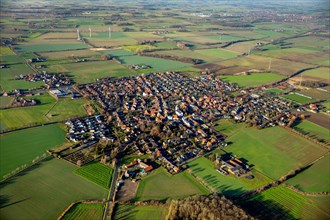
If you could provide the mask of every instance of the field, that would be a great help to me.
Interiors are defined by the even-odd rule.
[[[165,220],[168,211],[167,207],[159,206],[142,206],[126,205],[122,205],[120,204],[116,206],[114,213],[114,220]]]
[[[308,70],[302,73],[304,77],[305,75],[308,76],[319,78],[323,80],[325,80],[329,81],[330,79],[330,68],[322,67],[320,68],[309,70]]]
[[[98,57],[96,56],[100,57],[100,54],[94,51],[86,49],[87,50],[75,50],[65,51],[47,52],[39,53],[40,55],[49,59],[59,59],[75,57],[83,58],[92,57],[90,56]]]
[[[310,136],[314,136],[327,142],[329,142],[330,140],[330,131],[327,129],[312,122],[305,120],[295,125],[293,128],[304,133],[305,133]]]
[[[106,189],[108,189],[110,186],[111,181],[112,177],[113,169],[105,165],[98,163],[90,163],[88,164],[83,166],[76,170],[75,173],[76,174],[100,186]]]
[[[80,200],[95,199],[101,200],[107,196],[107,190],[97,186],[72,173],[77,167],[62,160],[52,159],[33,166],[28,170],[0,185],[1,189],[1,207],[0,218],[3,219],[56,219],[60,214],[63,211],[73,202]]]
[[[0,136],[1,140],[0,151],[0,167],[1,165],[0,174],[1,180],[4,174],[5,175],[9,173],[19,167],[25,164],[31,164],[33,159],[44,154],[46,150],[50,149],[55,146],[61,144],[65,142],[65,131],[60,128],[57,124],[53,124],[55,125],[50,125],[26,129],[5,134]]]
[[[330,192],[330,179],[328,178],[328,174],[330,167],[330,156],[328,155],[326,156],[315,163],[307,169],[285,182],[290,185],[291,185],[300,190],[306,192]]]
[[[82,106],[88,101],[82,98],[73,100],[69,98],[65,98],[61,99],[56,103],[55,99],[47,94],[38,97],[37,96],[33,97],[34,99],[39,100],[39,99],[45,101],[45,102],[35,106],[8,109],[0,110],[1,125],[1,129],[10,129],[23,127],[35,124],[36,123],[41,123],[54,122],[58,121],[65,120],[71,117],[81,116],[85,116],[87,114]]]
[[[259,202],[264,206],[266,203],[269,207],[267,208],[273,212],[278,212],[286,212],[286,217],[282,216],[281,218],[289,219],[293,218],[298,219],[329,219],[329,212],[328,205],[330,201],[330,196],[318,197],[310,197],[304,196],[285,187],[281,186],[277,186],[277,187],[269,189],[256,196],[251,200]],[[257,209],[257,205],[253,208]]]
[[[74,43],[76,44],[58,44],[51,43],[47,44],[31,44],[21,45],[14,47],[14,50],[20,53],[33,52],[41,52],[58,51],[75,50],[80,49],[84,49],[88,48],[88,45],[86,44]]]
[[[83,219],[87,220],[90,219],[97,220],[101,220],[102,218],[104,206],[101,204],[76,204],[64,215],[63,220],[72,220],[77,219],[83,220]]]
[[[224,120],[221,120],[217,121],[217,123],[215,127],[216,130],[224,134],[225,135],[230,136],[234,134],[235,133],[241,129],[239,128],[243,128],[245,124],[243,123],[239,123],[235,124],[231,122],[228,120],[222,119]]]
[[[3,64],[17,63],[24,62],[24,60],[16,55],[9,47],[0,47],[0,63]]]
[[[220,77],[222,80],[236,84],[240,87],[254,87],[269,84],[273,83],[280,80],[284,78],[283,76],[275,74],[269,73],[254,73],[254,74],[238,76],[222,76]]]
[[[233,143],[226,148],[227,151],[244,158],[248,160],[248,164],[252,164],[254,169],[258,170],[263,174],[275,180],[286,174],[290,171],[300,166],[304,166],[328,152],[326,149],[303,138],[292,133],[281,127],[273,127],[259,130],[253,128],[242,128],[237,132],[225,140]],[[290,146],[286,144],[290,142]]]
[[[249,190],[265,185],[271,181],[270,179],[264,176],[259,173],[254,174],[255,178],[251,180],[248,180],[243,177],[239,178],[231,175],[224,176],[215,170],[214,165],[211,161],[204,157],[201,157],[189,163],[188,166],[192,173],[201,179],[209,186],[215,191],[228,197],[232,196],[236,196],[241,194]]]
[[[174,198],[172,199],[187,197],[187,196],[208,194],[208,191],[201,185],[189,174],[185,172],[171,176],[164,168],[159,168],[147,176],[142,179],[139,185],[136,195],[136,200],[165,200],[169,198]]]
[[[14,97],[9,97],[1,96],[0,99],[0,108],[5,108],[10,107],[10,105],[14,99]]]
[[[290,94],[282,96],[283,97],[287,99],[295,102],[300,104],[304,104],[310,102],[314,101],[313,100],[313,99],[306,97],[296,93],[292,94]]]
[[[302,90],[298,92],[300,93],[307,96],[311,97],[315,99],[322,100],[330,100],[330,96],[328,91],[325,91],[317,89],[309,89],[305,90]]]

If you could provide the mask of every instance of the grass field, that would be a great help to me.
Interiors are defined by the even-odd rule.
[[[60,59],[74,57],[86,58],[89,57],[100,57],[100,54],[94,51],[86,49],[87,50],[78,50],[62,51],[50,52],[46,52],[40,53],[40,55],[49,59]]]
[[[254,197],[253,200],[258,201],[261,203],[266,203],[262,201],[269,201],[278,206],[283,207],[284,211],[285,209],[291,217],[298,219],[329,219],[329,211],[328,207],[330,200],[330,196],[324,197],[308,197],[304,196],[285,187],[281,186],[277,186],[277,187],[269,189]],[[276,212],[276,207],[269,207],[271,210]]]
[[[9,97],[1,96],[0,99],[0,108],[3,108],[10,107],[10,105],[14,99],[14,97]]]
[[[280,80],[284,78],[285,77],[277,74],[269,73],[254,73],[254,74],[238,76],[221,76],[220,78],[225,81],[233,83],[238,84],[239,87],[254,87],[269,84]]]
[[[171,176],[164,168],[159,168],[151,173],[151,174],[145,177],[140,181],[138,189],[136,195],[136,200],[165,200],[169,198],[174,198],[172,199],[187,197],[187,196],[196,195],[208,194],[209,192],[201,185],[189,174],[185,172]]]
[[[126,205],[122,205],[120,204],[116,206],[114,213],[114,220],[165,220],[167,215],[168,209],[167,207],[159,206],[142,206]]]
[[[63,44],[55,43],[57,44],[52,43],[50,44],[29,44],[16,46],[15,45],[14,50],[20,52],[18,53],[33,52],[60,51],[71,50],[84,49],[88,48],[88,45],[86,44],[74,43],[76,44]]]
[[[285,92],[286,91],[281,89],[275,88],[269,88],[271,89],[266,89],[265,92],[271,95],[278,95]]]
[[[24,127],[31,125],[34,123],[41,123],[54,122],[58,121],[65,120],[71,117],[83,116],[86,115],[86,112],[82,106],[88,102],[84,99],[74,99],[66,98],[60,99],[60,101],[56,103],[55,99],[51,97],[47,93],[39,97],[36,97],[37,100],[42,100],[40,105],[33,106],[20,108],[16,108],[0,110],[1,125],[1,129],[10,129]],[[46,116],[51,115],[52,116]]]
[[[330,140],[330,131],[327,129],[312,122],[305,120],[297,124],[293,127],[294,129],[299,130],[310,135],[315,136],[319,139],[321,139],[327,142],[329,142]]]
[[[243,123],[237,123],[235,124],[226,119],[222,119],[222,120],[217,121],[215,128],[218,131],[224,134],[225,135],[230,136],[237,132],[238,131],[246,125]]]
[[[290,171],[300,166],[304,166],[328,152],[326,149],[303,138],[292,133],[281,127],[273,127],[259,130],[253,128],[242,128],[226,140],[233,143],[226,148],[227,151],[239,156],[248,160],[248,164],[252,164],[254,168],[269,177],[275,180],[286,174]],[[290,142],[290,145],[286,144]]]
[[[112,177],[113,169],[105,165],[98,163],[90,163],[88,164],[83,166],[79,168],[75,171],[75,175],[76,174],[100,186],[106,189],[108,189],[110,185]]]
[[[3,64],[17,63],[24,62],[24,58],[23,60],[22,58],[17,56],[9,47],[0,47],[0,63]]]
[[[314,89],[314,88],[312,89],[308,89],[299,91],[299,93],[313,98],[315,99],[322,100],[329,100],[330,102],[330,96],[328,91],[323,91],[318,89]]]
[[[245,179],[244,177],[240,178],[230,175],[225,176],[221,174],[215,170],[214,165],[211,161],[204,157],[202,157],[192,161],[188,164],[189,168],[192,172],[195,175],[201,179],[209,186],[215,191],[224,195],[228,197],[232,196],[236,196],[241,194],[251,189],[253,189],[271,182],[272,180],[256,172],[254,179],[250,180]]]
[[[67,207],[70,203],[80,200],[97,200],[97,199],[101,200],[107,197],[107,190],[106,190],[72,173],[76,168],[75,166],[62,160],[55,159],[51,159],[33,167],[21,174],[0,185],[1,189],[1,206],[0,219],[56,219]]]
[[[286,182],[286,183],[295,187],[300,190],[304,191],[305,192],[330,192],[330,181],[329,177],[330,163],[330,156],[328,155],[323,158],[315,163],[310,167],[287,181]]]
[[[22,165],[27,164],[31,164],[32,160],[46,152],[46,150],[65,142],[65,131],[60,128],[57,124],[53,124],[55,125],[51,125],[27,129],[22,130],[9,133],[1,135],[0,153],[0,180],[5,175],[9,173]]]
[[[303,75],[319,78],[325,80],[330,80],[330,68],[322,67],[319,68],[310,70],[309,70],[302,73]]]
[[[314,101],[313,100],[313,99],[300,95],[296,93],[292,94],[294,93],[282,96],[283,97],[287,99],[295,102],[300,104],[304,104],[310,102]]]
[[[91,219],[96,220],[101,220],[102,218],[103,213],[104,205],[100,204],[76,204],[66,213],[62,219],[65,220],[79,220],[77,219],[83,220],[87,220]]]

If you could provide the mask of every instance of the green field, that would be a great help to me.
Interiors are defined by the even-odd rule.
[[[312,122],[305,120],[301,122],[300,122],[293,127],[295,129],[304,133],[307,133],[308,135],[315,136],[319,139],[321,139],[327,142],[329,142],[330,140],[330,131],[327,129]]]
[[[293,94],[294,93],[282,96],[283,97],[287,99],[295,102],[300,104],[304,104],[310,102],[314,101],[313,100],[313,99],[306,97],[295,93]]]
[[[126,205],[122,205],[120,204],[116,206],[114,213],[114,220],[161,220],[165,220],[167,215],[168,209],[167,207],[159,206],[142,206]]]
[[[79,203],[70,208],[70,210],[66,213],[62,219],[65,220],[79,220],[77,219],[84,220],[101,220],[103,215],[103,213],[104,205],[100,204],[83,204]]]
[[[58,51],[71,50],[84,49],[88,48],[88,45],[86,44],[82,44],[78,43],[74,44],[63,44],[55,43],[57,44],[51,43],[47,44],[29,44],[16,46],[15,45],[14,50],[20,52],[18,53],[33,52],[41,52]]]
[[[84,165],[76,170],[75,173],[76,174],[100,186],[106,189],[108,189],[110,186],[111,181],[112,177],[113,169],[105,165],[98,163],[90,163],[86,165]]]
[[[330,163],[330,156],[328,155],[315,163],[310,167],[287,181],[286,182],[286,183],[295,187],[300,190],[304,191],[305,192],[330,192],[330,181],[329,177]]]
[[[290,217],[286,216],[285,219],[293,218],[300,219],[329,219],[329,209],[330,198],[329,196],[319,197],[308,197],[304,196],[285,187],[281,186],[277,186],[277,187],[269,189],[255,196],[252,200],[265,204],[272,202],[274,205],[270,205],[269,210],[276,212],[278,208],[273,206],[276,205],[280,207],[288,213]],[[284,216],[281,217],[284,218]]]
[[[236,76],[222,76],[220,77],[222,80],[236,84],[240,87],[254,87],[269,84],[280,80],[284,78],[284,76],[279,75],[271,73],[253,73],[255,74]]]
[[[326,80],[330,80],[330,68],[322,67],[319,68],[310,70],[308,70],[302,73],[305,77],[305,75],[308,76],[314,77]]]
[[[19,167],[25,164],[31,164],[33,159],[45,153],[47,149],[50,149],[55,146],[61,144],[65,142],[65,131],[60,128],[57,124],[53,124],[55,125],[50,125],[33,128],[26,129],[5,134],[0,136],[1,140],[0,149],[0,180],[5,175],[9,173]]]
[[[285,92],[286,91],[281,89],[275,88],[269,88],[271,89],[267,89],[264,91],[268,94],[273,95],[278,95]]]
[[[226,148],[227,151],[244,158],[248,160],[248,164],[254,164],[253,168],[259,171],[269,177],[275,180],[286,174],[297,167],[306,165],[328,152],[325,148],[311,142],[300,136],[294,134],[281,127],[273,127],[260,130],[253,128],[242,128],[237,132],[225,140],[233,143]],[[290,142],[290,145],[286,144]]]
[[[0,63],[2,64],[6,64],[15,63],[24,62],[24,58],[23,60],[22,58],[17,56],[9,47],[0,47]]]
[[[231,121],[224,119],[222,120],[217,121],[215,128],[218,131],[224,134],[225,135],[230,136],[232,135],[238,131],[246,125],[243,123],[232,123]]]
[[[72,173],[77,167],[62,160],[52,159],[34,166],[17,177],[11,179],[0,185],[1,189],[1,206],[0,219],[43,219],[55,219],[73,202],[80,200],[101,200],[107,197],[107,190],[106,190]]]
[[[14,99],[14,97],[10,97],[0,96],[0,108],[5,108],[10,107],[10,105]]]
[[[214,165],[211,161],[204,157],[201,157],[195,160],[194,160],[187,165],[192,172],[192,173],[198,177],[203,180],[203,182],[213,189],[213,191],[220,193],[228,197],[232,196],[236,196],[241,194],[247,191],[267,184],[272,180],[264,176],[259,173],[254,174],[255,178],[251,180],[245,179],[244,177],[240,178],[230,175],[225,176],[221,174],[215,170]]]
[[[136,194],[136,200],[162,200],[170,198],[176,199],[177,198],[182,198],[193,195],[199,195],[208,194],[208,191],[201,185],[189,174],[185,172],[180,173],[172,176],[163,168],[159,168],[141,180]]]
[[[35,96],[29,97],[40,102],[40,104],[33,106],[21,108],[17,108],[7,109],[0,110],[0,115],[1,129],[9,129],[25,127],[37,123],[43,123],[60,121],[65,120],[71,117],[85,116],[86,112],[83,106],[88,101],[82,98],[73,100],[69,98],[61,98],[56,104],[56,100],[47,93],[39,96]]]

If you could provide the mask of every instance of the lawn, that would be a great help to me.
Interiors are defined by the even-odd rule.
[[[221,174],[215,170],[214,165],[211,161],[204,157],[201,157],[195,160],[194,160],[188,164],[189,169],[191,170],[194,175],[203,180],[203,182],[213,189],[215,191],[224,195],[228,197],[232,196],[236,196],[241,194],[249,190],[265,185],[272,180],[257,172],[254,179],[250,180],[245,179],[244,177],[240,178],[230,175],[225,176]]]
[[[51,43],[47,44],[29,44],[19,45],[14,47],[14,50],[20,52],[20,53],[31,52],[41,52],[58,51],[71,50],[84,49],[88,48],[88,45],[86,44],[77,43],[73,44],[68,44]]]
[[[165,200],[169,198],[177,199],[178,198],[182,198],[193,195],[199,195],[208,194],[209,192],[201,185],[189,174],[185,172],[180,173],[172,176],[163,168],[159,168],[141,180],[136,194],[136,200]]]
[[[308,70],[302,73],[303,75],[319,78],[324,80],[328,80],[329,82],[330,78],[330,68],[322,67],[319,68],[310,70]]]
[[[286,183],[295,187],[300,190],[304,191],[305,192],[330,192],[330,181],[329,177],[330,165],[330,156],[328,155],[323,158],[315,163],[306,170],[305,170],[294,177],[285,182]]]
[[[295,102],[300,104],[304,104],[310,102],[314,101],[313,100],[312,98],[309,98],[305,96],[295,93],[292,93],[287,95],[281,96],[287,99]]]
[[[38,123],[43,123],[60,121],[68,119],[72,117],[85,116],[86,112],[82,106],[88,102],[82,98],[73,100],[69,98],[65,98],[61,99],[56,103],[55,99],[46,94],[39,97],[32,97],[41,102],[39,105],[34,106],[19,108],[6,109],[0,110],[0,119],[2,125],[1,129],[9,129],[25,127],[31,125]]]
[[[300,136],[294,134],[281,127],[273,127],[260,130],[253,128],[243,128],[225,140],[233,143],[227,147],[225,150],[248,160],[248,164],[252,164],[254,168],[267,176],[275,180],[286,174],[292,170],[306,165],[328,152],[325,148],[311,142]]]
[[[239,87],[254,87],[269,84],[273,83],[280,80],[284,78],[284,76],[276,74],[270,73],[254,73],[249,75],[231,76],[222,76],[220,77],[222,80],[236,84],[238,84]]]
[[[83,166],[75,170],[75,175],[76,174],[100,186],[106,189],[108,189],[110,186],[113,170],[112,168],[102,164],[98,163],[90,163],[88,164]]]
[[[31,164],[32,160],[46,152],[46,150],[50,149],[57,145],[61,144],[65,142],[65,131],[60,128],[56,123],[52,125],[42,126],[8,133],[0,136],[1,140],[0,149],[0,180],[5,175],[9,173],[19,167],[25,164]]]
[[[79,219],[86,219],[86,220],[90,219],[97,220],[101,220],[103,215],[103,213],[104,205],[100,204],[76,204],[66,213],[62,219],[64,220]]]
[[[114,213],[114,220],[165,220],[168,210],[168,208],[163,206],[142,206],[126,205],[122,205],[120,204],[116,206]]]
[[[325,197],[306,197],[283,186],[276,186],[278,187],[271,188],[255,196],[252,200],[257,201],[267,206],[268,205],[269,210],[276,212],[281,206],[282,211],[287,212],[290,216],[282,217],[284,219],[288,219],[292,218],[299,219],[329,219],[329,212],[328,205],[330,201],[329,196]],[[274,205],[269,205],[272,203]]]
[[[106,198],[108,191],[72,173],[77,167],[63,160],[51,159],[33,167],[18,176],[11,179],[5,183],[0,184],[1,190],[2,206],[0,214],[0,219],[56,219],[60,214],[63,211],[73,202],[80,200],[101,200]]]
[[[318,137],[316,138],[321,139],[327,142],[329,142],[330,140],[330,131],[327,129],[312,122],[305,120],[295,125],[293,128],[304,133],[308,133],[306,134],[311,135]]]

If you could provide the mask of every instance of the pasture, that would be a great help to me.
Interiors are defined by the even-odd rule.
[[[251,189],[253,189],[271,182],[271,179],[268,178],[259,173],[256,172],[254,179],[250,180],[246,179],[243,177],[239,178],[232,175],[225,176],[221,174],[215,170],[214,165],[211,161],[204,157],[201,157],[188,163],[188,166],[192,173],[202,180],[206,184],[215,192],[225,195],[226,197],[237,196]]]
[[[0,214],[1,219],[40,219],[56,219],[60,214],[63,211],[73,202],[80,200],[101,200],[106,198],[108,192],[104,189],[72,173],[76,168],[75,166],[62,160],[54,159],[50,159],[50,160],[42,162],[30,168],[26,171],[0,185],[1,190],[2,206]]]
[[[302,172],[285,182],[288,184],[302,191],[307,192],[330,192],[330,180],[328,174],[329,174],[330,166],[330,155],[328,155],[318,161]]]
[[[5,134],[0,135],[1,140],[0,151],[0,167],[1,165],[0,174],[1,180],[4,175],[8,174],[12,171],[21,166],[25,164],[31,164],[33,159],[44,154],[46,150],[50,149],[59,144],[65,143],[65,131],[60,128],[57,124],[52,124],[54,125],[50,125],[26,129]]]
[[[64,44],[56,43],[57,44],[52,43],[50,44],[29,44],[19,45],[14,47],[14,50],[20,53],[33,52],[40,52],[59,51],[65,51],[72,50],[85,49],[89,47],[87,44],[77,43]]]
[[[169,174],[165,169],[161,167],[154,171],[152,173],[145,177],[140,181],[138,189],[136,195],[136,200],[165,200],[169,198],[173,198],[174,199],[187,197],[188,196],[209,194],[208,190],[198,183],[191,175],[186,172],[184,172],[174,175]]]
[[[330,100],[330,98],[329,91],[325,90],[316,89],[312,88],[314,89],[310,88],[312,89],[302,90],[298,92],[304,95],[311,97],[318,100]]]
[[[254,128],[242,128],[225,140],[233,143],[226,148],[226,151],[242,157],[248,160],[248,164],[252,164],[252,167],[269,177],[275,180],[286,174],[292,170],[305,165],[320,157],[328,152],[325,148],[311,142],[300,136],[298,136],[281,127],[272,127],[267,129],[258,130]],[[290,142],[290,146],[286,144]]]
[[[22,58],[17,56],[9,47],[0,47],[0,63],[3,64],[19,63],[24,62],[24,58],[23,60]]]
[[[10,107],[11,104],[14,99],[14,97],[10,97],[2,96],[0,98],[0,108],[5,108]]]
[[[82,219],[86,219],[86,220],[90,219],[97,220],[101,220],[103,215],[103,213],[104,205],[100,204],[83,204],[79,203],[70,208],[70,210],[66,213],[62,219],[65,220]]]
[[[318,78],[324,80],[330,81],[330,68],[322,67],[314,69],[311,70],[308,70],[302,73],[304,77],[305,76],[308,76]]]
[[[168,208],[163,206],[138,206],[132,205],[118,204],[120,205],[116,205],[114,212],[114,220],[165,220],[168,210]]]
[[[96,57],[100,57],[100,54],[92,50],[84,49],[80,50],[75,50],[63,51],[49,52],[45,52],[39,53],[40,55],[49,59],[57,59],[70,58],[77,57],[81,58]]]
[[[112,168],[107,166],[100,163],[96,163],[92,163],[86,164],[74,171],[74,173],[98,185],[106,189],[108,189],[110,186],[113,170]]]
[[[278,186],[269,189],[253,197],[252,200],[258,202],[262,205],[270,206],[267,208],[273,212],[281,212],[283,218],[288,218],[292,217],[298,219],[325,219],[329,218],[329,212],[328,205],[330,201],[329,196],[319,197],[310,197],[304,196],[287,188],[283,186]],[[257,209],[257,205],[253,208]],[[281,211],[277,207],[281,207]],[[263,210],[262,208],[258,211]]]
[[[329,142],[330,140],[330,132],[328,129],[314,123],[306,120],[299,122],[296,124],[295,124],[293,128],[306,134],[310,136],[314,136],[318,139],[324,140],[325,142]]]
[[[282,96],[282,97],[295,102],[301,104],[303,104],[314,101],[312,98],[309,98],[305,96],[295,93],[293,93],[286,95]]]
[[[270,73],[253,73],[248,75],[232,76],[220,76],[220,78],[224,81],[230,82],[234,84],[236,84],[240,87],[255,87],[270,84],[280,80],[284,78],[284,76],[276,74]]]

